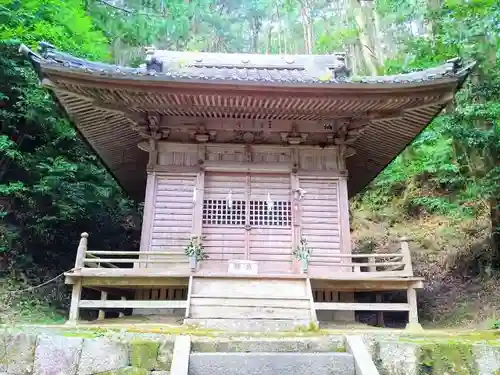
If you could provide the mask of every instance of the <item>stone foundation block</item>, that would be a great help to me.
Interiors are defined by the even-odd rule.
[[[34,359],[36,343],[36,336],[22,333],[4,335],[0,339],[0,371],[10,375],[31,375],[33,371]]]
[[[103,372],[120,369],[120,368],[128,366],[129,362],[128,350],[127,345],[117,341],[113,341],[106,338],[100,338],[96,339],[84,339],[78,370],[78,375],[89,375],[94,374],[99,371]]]
[[[35,352],[34,371],[33,375],[52,375],[56,374],[73,375],[77,375],[77,371],[79,359],[82,350],[83,340],[82,338],[58,336],[40,336],[37,345]]]
[[[134,340],[129,343],[129,352],[130,364],[134,367],[143,369],[152,370],[158,369],[158,359],[159,349],[160,343],[155,341],[148,341]]]
[[[378,351],[376,354],[382,374],[383,373],[390,375],[418,375],[419,367],[419,346],[411,343],[387,342],[381,341],[376,344]]]

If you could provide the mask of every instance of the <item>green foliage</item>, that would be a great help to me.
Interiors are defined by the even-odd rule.
[[[64,318],[61,312],[51,305],[51,291],[45,290],[44,296],[39,291],[31,292],[17,293],[18,290],[28,288],[27,284],[18,278],[12,277],[7,278],[0,278],[0,283],[2,287],[0,290],[0,324],[12,324],[28,322],[34,322],[43,324],[52,323],[60,323],[64,322]],[[53,291],[58,288],[48,286]]]
[[[204,260],[209,258],[208,254],[206,254],[203,243],[202,242],[204,238],[200,236],[196,236],[191,238],[189,243],[184,249],[186,256],[191,257],[193,257],[198,261]]]
[[[304,11],[309,9],[314,53],[326,53],[349,50],[350,58],[359,59],[359,30],[352,23],[353,2],[279,0],[225,1],[192,0],[123,0],[117,9],[97,0],[0,0],[0,196],[9,198],[10,208],[0,212],[0,261],[7,258],[10,265],[32,276],[43,277],[39,265],[59,271],[71,267],[80,231],[90,231],[90,247],[136,249],[140,208],[126,198],[113,180],[79,138],[47,91],[40,89],[35,72],[17,52],[19,41],[35,49],[40,40],[46,40],[62,50],[89,59],[135,65],[143,62],[143,47],[152,45],[166,49],[224,52],[304,53],[304,34],[308,26]],[[436,7],[424,0],[379,0],[375,4],[382,30],[375,43],[382,45],[385,54],[384,73],[391,74],[431,67],[457,56],[478,62],[476,74],[464,84],[453,106],[448,108],[399,156],[381,173],[353,203],[388,221],[388,209],[394,221],[413,216],[443,215],[456,222],[483,215],[491,215],[492,232],[500,230],[494,216],[498,209],[500,178],[499,154],[500,144],[500,85],[499,44],[500,4],[494,0],[445,0]],[[332,77],[329,73],[317,78],[326,81]]]
[[[109,54],[107,46],[107,40],[101,32],[96,30],[91,18],[87,16],[81,2],[77,0],[0,0],[0,40],[20,40],[27,45],[33,48],[37,47],[39,42],[43,40],[47,41],[66,51],[91,58],[101,60],[108,58]]]
[[[441,214],[457,218],[466,218],[483,214],[487,211],[491,212],[493,239],[500,230],[495,214],[500,209],[498,205],[500,173],[498,163],[500,147],[500,66],[498,52],[500,44],[500,10],[498,2],[485,0],[471,2],[459,0],[445,1],[442,8],[435,10],[429,9],[412,2],[392,0],[385,0],[379,3],[379,8],[391,12],[390,16],[397,27],[403,28],[410,23],[426,21],[434,26],[431,33],[400,39],[399,52],[385,63],[386,73],[406,72],[431,67],[453,57],[462,56],[466,62],[474,59],[478,63],[475,73],[465,84],[457,96],[454,106],[448,108],[397,158],[378,176],[360,198],[361,204],[376,210],[381,205],[392,205],[398,207],[403,215]],[[493,243],[492,250],[497,246]]]
[[[440,343],[423,345],[420,349],[420,363],[419,374],[429,374],[441,375],[445,374],[466,375],[476,375],[478,371],[472,351],[472,345],[459,342],[449,341],[445,343]]]
[[[38,77],[24,57],[18,53],[19,41],[34,47],[40,40],[46,40],[63,49],[81,56],[104,61],[109,58],[108,43],[103,34],[95,28],[91,18],[86,15],[80,1],[45,0],[19,1],[0,0],[0,195],[9,201],[9,207],[0,213],[3,220],[0,224],[0,261],[7,261],[8,267],[17,271],[27,280],[34,283],[72,267],[80,232],[87,231],[91,233],[91,243],[104,247],[115,247],[136,248],[135,230],[138,214],[136,205],[125,197],[116,183],[99,163],[96,157],[78,137],[72,125],[67,121],[49,93],[40,87]],[[64,305],[64,295],[56,295],[55,299]],[[25,310],[33,302],[22,302]]]

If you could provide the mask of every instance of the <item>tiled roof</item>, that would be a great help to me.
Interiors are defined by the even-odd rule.
[[[150,51],[145,64],[138,68],[126,67],[110,64],[89,61],[58,51],[52,46],[46,43],[41,43],[41,54],[39,55],[23,46],[20,49],[36,63],[50,69],[50,67],[81,71],[86,73],[104,76],[123,77],[127,78],[145,76],[160,80],[181,80],[243,82],[267,84],[311,84],[326,85],[334,83],[376,83],[380,84],[415,83],[456,76],[469,69],[464,68],[460,59],[453,59],[438,67],[404,74],[381,76],[351,76],[343,55],[301,55],[289,56],[271,55],[207,53],[167,51]]]
[[[414,139],[451,99],[470,71],[473,64],[464,67],[459,59],[453,59],[436,68],[399,75],[372,77],[350,77],[342,55],[303,55],[293,56],[197,53],[165,51],[150,51],[145,64],[139,68],[123,67],[84,60],[58,51],[43,42],[40,55],[21,45],[21,51],[26,54],[84,138],[127,192],[136,199],[143,199],[148,155],[135,146],[141,141],[139,118],[151,110],[167,117],[226,118],[308,122],[329,121],[338,117],[362,117],[378,113],[351,145],[357,153],[346,160],[349,173],[349,194],[356,194]],[[236,83],[227,87],[208,85],[202,90],[199,84],[185,85],[186,82]],[[308,140],[312,144],[320,138],[309,135]],[[248,90],[252,84],[256,89]]]

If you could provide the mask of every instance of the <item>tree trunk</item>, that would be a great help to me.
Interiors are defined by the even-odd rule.
[[[373,44],[373,41],[378,39],[376,35],[370,35],[369,21],[366,19],[373,19],[372,13],[373,11],[372,7],[368,6],[364,6],[362,0],[351,0],[351,6],[354,14],[354,18],[358,31],[358,36],[361,46],[361,50],[365,67],[366,67],[367,73],[373,76],[377,75],[380,67],[380,64],[377,58]]]
[[[281,32],[281,19],[280,15],[279,6],[277,2],[276,5],[276,12],[278,27],[278,53],[281,54],[282,52]]]
[[[428,14],[427,19],[427,33],[431,36],[437,35],[438,31],[439,22],[438,17],[438,13],[442,6],[441,0],[427,0],[427,10]],[[434,38],[430,39],[434,41]]]
[[[256,18],[252,18],[251,23],[251,30],[252,36],[251,34],[252,40],[252,49],[254,53],[258,53],[258,44],[260,31],[261,25],[260,21]]]
[[[374,25],[374,37],[375,35],[374,43],[376,47],[376,49],[377,59],[380,65],[383,66],[385,62],[385,52],[382,43],[384,39],[382,36],[381,32],[380,17],[376,9],[376,8],[373,9]]]
[[[491,132],[496,135],[484,149],[481,155],[478,155],[482,167],[481,174],[484,176],[489,174],[500,166],[500,156],[497,150],[498,135],[495,131],[495,122],[485,118],[474,121],[474,126],[487,133]],[[496,186],[491,192],[487,200],[491,225],[491,234],[490,241],[492,253],[493,266],[500,269],[500,187]],[[496,50],[485,35],[478,36],[477,42],[484,50],[484,55],[479,59],[480,63],[476,73],[472,75],[471,79],[472,83],[478,87],[483,87],[485,82],[490,79],[489,74],[494,69],[496,62]],[[487,102],[486,94],[482,92],[477,92],[477,103],[485,105]]]
[[[272,34],[273,28],[271,25],[268,29],[267,39],[266,54],[267,54],[271,53],[272,49]]]
[[[304,45],[306,54],[311,54],[313,49],[313,37],[312,26],[311,7],[311,3],[307,0],[300,0],[301,10],[301,16],[304,35]]]

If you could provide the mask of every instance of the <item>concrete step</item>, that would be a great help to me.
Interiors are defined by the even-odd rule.
[[[189,361],[189,375],[302,375],[306,374],[323,375],[355,375],[355,371],[354,358],[349,353],[191,353]]]
[[[300,327],[306,327],[310,324],[310,320],[302,319],[304,320],[280,319],[210,319],[188,318],[184,320],[184,325],[194,325],[202,328],[235,332],[265,332],[288,331],[292,331]]]

